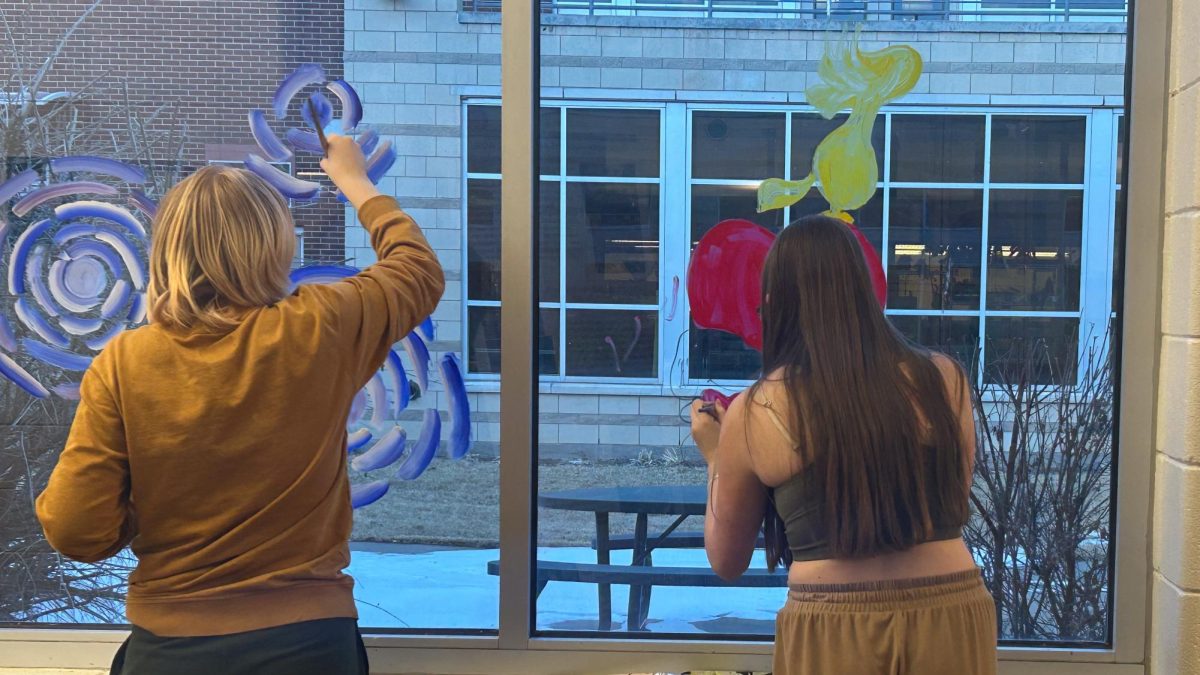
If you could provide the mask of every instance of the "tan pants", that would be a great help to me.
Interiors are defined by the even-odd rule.
[[[774,675],[995,675],[997,668],[997,633],[994,603],[976,570],[936,577],[867,583],[791,586],[787,602],[777,615]]]

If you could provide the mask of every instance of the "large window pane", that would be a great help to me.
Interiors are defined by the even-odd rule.
[[[660,113],[656,110],[602,109],[582,109],[574,108],[567,111],[567,174],[577,176],[622,177],[657,177],[660,173],[659,127]]]
[[[782,113],[748,112],[695,112],[692,121],[692,177],[704,179],[754,180],[783,176],[786,143],[785,138],[786,116]]]
[[[995,310],[1075,310],[1079,308],[1082,241],[1082,192],[1071,190],[993,190],[991,194],[988,252],[988,308]]]
[[[581,309],[567,311],[566,324],[567,328],[566,363],[568,375],[603,377],[650,378],[657,375],[657,312],[653,310],[603,310]]]
[[[954,357],[965,367],[973,369],[979,362],[979,317],[895,315],[889,318],[892,324],[909,339],[918,344]]]
[[[468,338],[469,356],[468,369],[470,373],[500,374],[500,308],[492,306],[473,306],[468,308]],[[559,311],[555,309],[541,309],[540,313],[537,360],[540,373],[544,375],[554,375],[559,373]]]
[[[992,149],[991,178],[992,182],[1078,184],[1084,180],[1087,119],[1082,117],[1048,116],[997,116],[992,119]]]
[[[893,189],[890,200],[888,281],[889,285],[888,307],[898,309],[973,309],[978,307],[980,295],[980,251],[982,236],[983,194],[981,190],[951,189]]]
[[[472,105],[467,107],[467,169],[469,173],[499,174],[501,170],[501,107],[497,105]],[[559,173],[560,159],[560,110],[554,106],[540,110],[540,172],[544,175],[553,175]]]
[[[473,300],[500,300],[500,272],[501,229],[500,225],[501,181],[494,179],[469,179],[467,185],[468,269],[468,299]],[[560,216],[558,183],[542,182],[540,194],[539,242],[545,252],[539,261],[539,279],[540,297],[542,301],[554,301],[558,299],[560,271],[558,250],[560,241],[559,222]]]
[[[706,232],[722,221],[736,218],[748,220],[776,232],[783,227],[784,210],[776,210],[760,213],[756,213],[757,195],[757,186],[738,186],[694,185],[692,189],[691,228],[691,243],[693,247]]]
[[[817,146],[832,132],[847,123],[848,115],[841,114],[827,120],[817,113],[797,113],[792,115],[792,179],[799,179],[808,175],[812,170],[812,164]],[[883,176],[885,122],[881,117],[876,119],[872,130],[871,143],[877,158],[879,177]]]
[[[567,282],[566,300],[570,302],[654,304],[658,302],[659,219],[659,187],[651,184],[571,183],[567,186],[566,232]]]
[[[1076,381],[1078,362],[1079,320],[1072,318],[992,317],[987,320],[985,347],[985,381],[990,384],[1011,386],[1020,383],[1044,385],[1073,385]]]
[[[971,183],[982,182],[984,175],[985,118],[981,116],[947,115],[898,115],[892,115],[891,180],[904,182]]]

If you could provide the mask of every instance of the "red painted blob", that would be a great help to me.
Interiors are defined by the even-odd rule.
[[[738,336],[749,346],[757,350],[762,349],[762,327],[758,311],[761,298],[761,274],[767,254],[776,236],[763,227],[744,219],[730,219],[719,223],[702,237],[692,254],[687,277],[687,288],[692,320],[700,327],[725,331]],[[886,305],[887,284],[879,256],[864,235],[853,224],[848,224],[863,250],[870,272],[873,289],[881,305]]]

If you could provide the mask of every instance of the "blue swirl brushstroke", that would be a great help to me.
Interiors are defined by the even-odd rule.
[[[96,351],[100,351],[112,340],[126,329],[126,324],[119,322],[112,325],[105,333],[89,338],[85,339],[85,343],[89,349]]]
[[[145,320],[147,309],[147,302],[145,293],[136,293],[133,297],[127,317],[128,321],[135,325],[140,324]]]
[[[268,123],[265,114],[260,110],[254,109],[249,112],[248,116],[251,132],[258,146],[264,153],[269,160],[277,162],[285,161],[293,157],[293,153],[281,142]]]
[[[441,433],[441,421],[438,411],[434,409],[425,409],[423,423],[420,435],[410,452],[396,471],[396,477],[405,480],[413,480],[420,476],[430,464],[440,443]]]
[[[55,207],[55,216],[62,222],[74,221],[86,218],[100,218],[119,225],[126,229],[144,244],[148,244],[148,236],[144,226],[133,214],[121,207],[104,202],[92,201],[77,201]]]
[[[83,336],[91,334],[103,327],[104,321],[99,319],[83,318],[67,314],[58,318],[60,326],[68,333],[78,336]]]
[[[360,472],[368,472],[389,466],[397,461],[403,453],[407,436],[403,429],[398,426],[394,426],[367,451],[356,457],[351,462],[351,467]]]
[[[61,398],[75,400],[79,400],[80,396],[80,384],[73,382],[61,383],[52,387],[53,393]]]
[[[264,179],[285,197],[300,200],[306,200],[311,199],[319,195],[320,185],[316,183],[299,179],[278,169],[258,156],[250,153],[245,160],[246,167]]]
[[[313,121],[309,105],[306,104],[301,107],[301,117],[307,124],[315,129],[319,126],[323,131],[332,122],[333,116],[333,107],[328,98],[318,91],[313,93],[308,100],[316,107],[319,118],[317,121]]]
[[[448,393],[448,407],[452,425],[448,445],[449,456],[453,459],[460,459],[466,455],[470,446],[470,416],[469,403],[458,357],[453,353],[445,353],[441,359],[440,366],[443,383]]]
[[[23,348],[29,355],[46,364],[65,370],[81,372],[87,370],[93,358],[62,349],[56,348],[30,338],[25,338],[20,341]]]
[[[343,79],[339,79],[328,83],[326,87],[338,98],[342,106],[341,127],[343,133],[351,133],[361,121],[363,114],[362,104],[356,90]]]
[[[27,169],[16,174],[0,184],[0,203],[7,202],[18,193],[34,184],[39,178],[38,173],[31,169]]]
[[[113,285],[108,295],[101,306],[100,315],[103,319],[109,319],[114,318],[129,301],[132,291],[130,284],[123,279],[118,279]]]
[[[285,135],[285,140],[294,150],[318,154],[324,154],[319,138],[315,132],[303,129],[295,128],[289,128]]]
[[[44,219],[27,228],[18,236],[10,255],[10,264],[8,272],[8,283],[10,294],[16,296],[25,294],[27,290],[25,284],[24,271],[26,267],[29,254],[35,242],[39,238],[53,225],[53,221],[49,219]]]
[[[386,388],[382,380],[377,373],[365,384],[365,389],[371,400],[372,408],[370,419],[371,424],[377,428],[383,426],[385,422],[385,418],[384,411],[388,404],[388,400]]]
[[[286,118],[289,104],[296,94],[305,87],[312,84],[323,84],[326,80],[325,74],[320,65],[313,63],[306,63],[300,65],[282,81],[274,93],[272,105],[276,119],[282,119]]]
[[[370,430],[366,428],[361,428],[347,435],[347,448],[348,452],[354,452],[363,447],[371,440],[372,436]]]
[[[49,185],[30,192],[15,203],[11,208],[12,213],[18,217],[23,217],[36,207],[50,200],[72,195],[89,194],[105,196],[114,196],[119,194],[116,188],[106,184],[92,181],[72,181]]]
[[[435,328],[432,317],[428,317],[417,327],[416,332],[427,342],[433,342],[435,339]]]
[[[372,155],[368,158],[366,168],[367,176],[370,181],[377,184],[386,174],[389,169],[394,165],[397,155],[390,140],[385,140],[379,146]]]
[[[128,242],[115,233],[101,229],[94,234],[95,238],[99,241],[109,245],[121,258],[131,281],[137,290],[145,289],[147,282],[147,273],[144,260]]]
[[[398,418],[401,412],[406,409],[411,399],[411,391],[407,375],[399,356],[394,350],[389,350],[386,357],[385,366],[385,372],[389,375],[393,389],[397,394],[393,407],[394,417]]]
[[[374,151],[378,144],[380,138],[376,130],[372,129],[368,129],[357,137],[356,141],[359,145],[364,155],[369,157]]]
[[[132,190],[129,196],[129,203],[153,221],[157,212],[158,206],[156,202],[142,191],[138,190]]]
[[[15,383],[29,394],[38,398],[48,398],[50,393],[46,388],[6,354],[0,353],[0,373]]]
[[[427,347],[416,333],[410,333],[400,341],[413,364],[421,395],[428,391],[428,374],[430,357]]]
[[[49,316],[58,318],[61,314],[67,313],[66,309],[62,307],[52,298],[49,290],[46,285],[43,275],[45,271],[45,247],[36,247],[30,256],[25,270],[26,274],[26,282],[31,290],[31,294],[36,302]]]
[[[377,502],[379,498],[387,494],[388,488],[388,482],[385,480],[374,480],[369,483],[362,483],[350,486],[350,508],[355,509]]]
[[[349,266],[327,265],[316,265],[297,269],[290,274],[292,284],[291,289],[293,293],[300,285],[333,283],[347,277],[352,276],[358,273],[357,269]]]
[[[129,183],[140,184],[146,183],[146,176],[144,171],[139,167],[108,158],[80,155],[82,156],[70,156],[52,159],[50,163],[51,171],[57,174],[71,172],[86,172],[112,176]]]
[[[51,263],[48,279],[51,294],[69,313],[80,314],[86,312],[94,307],[100,302],[98,298],[86,298],[77,294],[68,287],[65,281],[65,275],[67,267],[67,261],[59,259]]]
[[[70,258],[75,259],[83,257],[89,257],[100,260],[107,267],[110,274],[115,277],[120,277],[125,266],[120,256],[108,246],[98,241],[90,239],[82,239],[71,242],[65,249]]]
[[[17,299],[14,305],[14,311],[18,319],[29,329],[36,333],[47,342],[55,346],[65,349],[70,347],[70,340],[66,335],[55,328],[39,314],[28,306],[26,299],[22,297]]]
[[[2,314],[0,314],[0,347],[11,352],[15,352],[18,348],[16,336],[7,318]]]

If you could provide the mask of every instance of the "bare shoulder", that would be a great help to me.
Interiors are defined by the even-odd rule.
[[[949,384],[957,384],[964,376],[963,369],[960,363],[952,357],[940,352],[932,352],[931,359],[937,367],[943,378]]]

